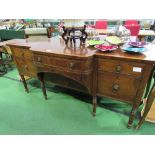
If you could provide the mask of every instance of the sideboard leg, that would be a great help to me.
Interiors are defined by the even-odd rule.
[[[25,76],[20,74],[21,79],[24,86],[26,92],[28,93],[29,92],[26,81],[24,77]]]
[[[137,106],[135,107],[136,106],[132,107],[132,108],[129,119],[127,127],[128,128],[130,129],[132,126],[135,116],[135,115],[137,111]]]
[[[44,81],[43,75],[38,75],[39,81],[40,79],[41,86],[43,93],[45,99],[47,100],[47,95]]]
[[[93,116],[96,116],[96,112],[97,100],[97,96],[93,96]]]

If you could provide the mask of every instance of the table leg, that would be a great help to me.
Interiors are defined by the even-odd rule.
[[[39,74],[41,75],[38,75],[38,78],[41,84],[41,86],[43,93],[45,99],[47,100],[47,95],[45,86],[43,74]]]
[[[83,26],[85,27],[81,30],[82,34],[81,38],[80,39],[81,43],[85,43],[86,39],[87,39],[88,35],[86,31],[86,25]]]
[[[138,36],[140,42],[141,41],[145,41],[145,36]]]
[[[67,36],[69,32],[68,33],[68,29],[67,31],[66,29],[63,25],[63,29],[64,33],[62,35],[63,41],[64,39],[66,46],[68,44],[69,38],[68,36]],[[66,39],[66,37],[67,37],[67,38]]]
[[[26,81],[24,77],[24,75],[20,75],[22,82],[24,86],[26,92],[28,93],[29,92]]]
[[[96,116],[96,112],[97,100],[97,96],[95,94],[93,97],[93,116]]]
[[[136,113],[139,106],[139,104],[135,104],[135,106],[133,106],[130,114],[129,120],[127,125],[127,129],[128,127],[130,129],[132,126]]]

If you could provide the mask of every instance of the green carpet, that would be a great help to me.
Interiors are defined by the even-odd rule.
[[[18,79],[18,73],[16,69],[12,70],[0,78],[0,134],[15,135],[22,135],[20,134],[29,135],[27,134],[34,135],[60,135],[64,134],[75,135],[101,135],[99,134],[108,135],[129,135],[127,134],[136,135],[148,135],[155,134],[155,124],[145,122],[140,130],[136,131],[132,129],[127,129],[126,127],[128,120],[129,115],[131,108],[128,104],[103,98],[101,99],[100,104],[103,107],[98,107],[96,117],[93,117],[91,113],[92,112],[91,97],[79,93],[46,83],[47,89],[48,100],[44,99],[40,86],[37,80],[33,79],[28,81],[28,86],[30,90],[30,94],[25,92],[22,84]],[[135,125],[138,123],[138,114],[135,121],[134,120]]]

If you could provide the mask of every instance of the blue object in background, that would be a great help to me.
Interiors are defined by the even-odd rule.
[[[147,51],[148,50],[144,47],[140,48],[130,47],[123,47],[122,49],[128,52],[134,52],[139,53]]]

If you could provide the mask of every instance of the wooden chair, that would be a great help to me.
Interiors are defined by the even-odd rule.
[[[6,73],[8,69],[11,69],[12,71],[12,67],[11,62],[13,61],[11,49],[7,46],[5,45],[3,45],[2,48],[1,54],[2,52],[1,61],[1,66],[3,69],[5,73]],[[2,56],[5,55],[4,57]]]
[[[3,60],[1,56],[0,58],[0,76],[4,75],[7,71]]]

